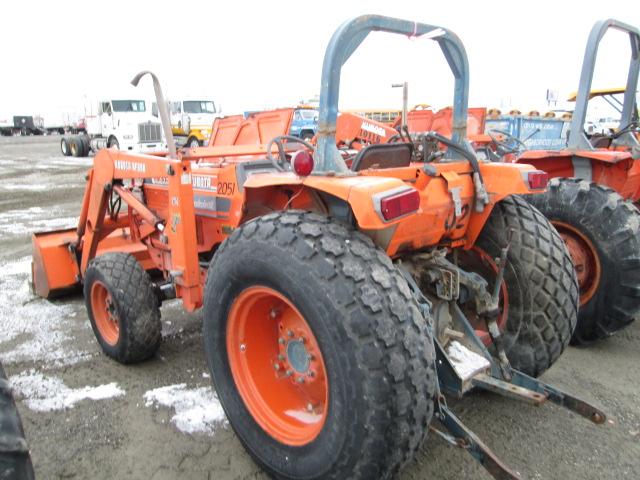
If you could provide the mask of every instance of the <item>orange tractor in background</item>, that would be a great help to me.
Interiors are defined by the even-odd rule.
[[[333,34],[324,59],[316,146],[288,134],[291,116],[287,110],[216,120],[208,147],[175,150],[161,85],[151,73],[169,150],[166,157],[100,149],[89,172],[78,228],[33,235],[33,280],[36,291],[47,298],[82,285],[90,323],[104,353],[125,364],[151,358],[161,342],[160,303],[177,296],[189,312],[203,306],[203,332],[206,358],[218,397],[235,432],[254,460],[273,476],[284,479],[391,479],[422,444],[434,416],[443,425],[442,438],[469,451],[496,479],[519,478],[448,409],[443,392],[459,397],[479,387],[535,405],[551,401],[600,424],[605,421],[604,412],[535,378],[555,362],[569,343],[577,318],[578,289],[571,259],[561,238],[542,214],[518,196],[545,191],[547,175],[531,166],[479,162],[467,141],[468,60],[460,38],[445,28],[369,14],[346,22]],[[456,79],[452,137],[430,137],[429,161],[416,153],[415,142],[402,140],[364,147],[354,155],[337,149],[336,126],[341,67],[371,31],[423,36],[438,43]]]
[[[567,244],[576,268],[580,290],[580,306],[578,324],[572,340],[576,343],[586,343],[606,337],[626,326],[636,318],[640,310],[640,216],[636,207],[640,199],[640,131],[636,98],[640,65],[640,30],[615,20],[598,21],[592,29],[587,44],[573,116],[566,148],[558,151],[546,150],[527,150],[518,155],[517,162],[532,165],[549,173],[552,178],[547,192],[530,197],[530,202],[549,218]],[[592,93],[591,87],[599,42],[610,28],[628,33],[631,47],[631,58],[623,101],[620,105],[620,124],[616,132],[588,136],[585,131],[586,113]]]

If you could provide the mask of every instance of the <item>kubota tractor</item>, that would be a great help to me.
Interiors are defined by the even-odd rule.
[[[288,130],[276,113],[245,120],[238,118],[214,128],[209,146],[175,151],[160,83],[151,75],[170,152],[164,157],[107,149],[98,152],[90,169],[78,229],[34,234],[33,277],[36,291],[45,298],[82,284],[91,325],[103,350],[119,362],[136,362],[153,356],[161,340],[160,305],[165,298],[179,297],[187,311],[202,307],[205,352],[217,394],[233,428],[251,456],[270,474],[280,479],[385,479],[394,476],[420,447],[435,416],[448,432],[438,432],[451,444],[464,447],[496,478],[518,478],[448,409],[443,392],[459,397],[478,387],[537,405],[549,400],[600,424],[606,419],[602,411],[535,378],[557,361],[569,341],[577,319],[578,286],[566,245],[544,216],[517,195],[544,191],[546,174],[530,166],[479,162],[465,139],[468,90],[468,62],[462,42],[450,30],[430,25],[372,15],[346,21],[334,34],[324,55],[317,147],[295,137],[272,134]],[[347,167],[335,138],[341,67],[372,30],[432,38],[441,47],[454,75],[453,137],[437,139],[449,148],[429,162],[412,159],[413,142],[371,145],[359,151]]]
[[[558,151],[546,150],[528,150],[520,154],[517,161],[524,164],[531,164],[549,173],[551,179],[547,192],[530,197],[530,202],[549,218],[567,244],[576,268],[580,291],[580,305],[578,323],[573,336],[574,343],[586,343],[609,336],[632,322],[640,311],[640,216],[636,206],[640,200],[640,152],[638,115],[636,101],[640,63],[640,30],[612,19],[597,22],[592,29],[587,44],[573,116],[566,148]],[[598,47],[601,39],[610,28],[628,33],[631,45],[631,57],[618,130],[607,135],[593,135],[590,139],[584,129]]]

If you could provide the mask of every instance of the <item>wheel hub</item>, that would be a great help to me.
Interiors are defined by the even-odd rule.
[[[280,442],[293,446],[302,446],[314,440],[321,431],[327,416],[329,392],[328,378],[319,345],[308,323],[293,303],[283,295],[272,289],[260,286],[252,286],[240,293],[232,305],[227,322],[227,350],[231,371],[238,391],[248,411],[264,431]]]
[[[308,372],[310,364],[310,355],[305,347],[303,339],[297,339],[295,340],[290,340],[286,346],[286,353],[287,361],[295,371],[302,374],[306,374]]]
[[[111,345],[116,345],[119,338],[119,320],[114,301],[108,289],[102,282],[96,281],[92,286],[90,291],[91,305],[93,315],[96,326],[101,336],[105,342]]]
[[[575,270],[580,292],[580,304],[581,306],[588,302],[596,292],[599,285],[601,273],[601,268],[597,252],[592,242],[581,232],[571,225],[561,222],[551,222],[558,231],[566,246],[570,254]]]

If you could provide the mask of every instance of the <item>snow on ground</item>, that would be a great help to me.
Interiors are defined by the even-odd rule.
[[[158,388],[148,391],[143,396],[146,406],[162,406],[174,409],[175,413],[171,420],[178,429],[186,433],[203,433],[212,434],[217,426],[226,424],[226,417],[217,397],[210,387],[188,388],[185,383]]]
[[[70,365],[90,356],[88,352],[79,350],[69,333],[75,322],[75,313],[71,304],[63,304],[53,303],[35,296],[31,292],[29,286],[31,263],[31,257],[24,257],[18,260],[0,264],[0,337],[0,360],[4,363],[16,363],[22,361],[42,361],[49,366]]]
[[[34,411],[45,412],[73,408],[75,404],[85,399],[100,400],[123,396],[125,392],[115,382],[94,387],[87,386],[82,388],[69,388],[60,378],[53,376],[47,377],[32,369],[9,378],[9,380],[17,397],[22,398],[28,407]]]
[[[34,232],[73,227],[77,226],[77,217],[60,217],[59,212],[55,209],[44,209],[40,207],[30,207],[32,208],[10,210],[0,214],[0,237],[9,235],[14,236],[20,236]]]
[[[470,350],[459,342],[457,341],[452,341],[447,348],[447,353],[456,371],[462,379],[468,379],[478,372],[482,371],[490,367],[490,363],[485,357]]]

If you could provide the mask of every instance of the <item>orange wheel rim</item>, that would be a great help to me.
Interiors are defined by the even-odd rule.
[[[489,292],[492,292],[498,270],[497,263],[491,256],[478,246],[473,246],[470,250],[466,251],[460,252],[464,257],[459,259],[462,265],[466,270],[480,274],[489,284],[488,286]],[[487,347],[491,344],[492,340],[487,328],[486,321],[473,312],[464,310],[466,315],[474,329],[476,334]],[[503,279],[500,289],[500,312],[496,322],[501,332],[504,332],[507,324],[509,304],[509,298],[506,281]]]
[[[119,336],[119,321],[113,299],[108,289],[102,282],[97,281],[92,284],[90,293],[92,312],[96,326],[103,340],[110,345],[114,346],[118,342]]]
[[[589,238],[582,232],[569,224],[562,222],[553,221],[552,223],[562,238],[566,245],[572,259],[576,273],[580,292],[580,306],[584,305],[593,297],[599,286],[601,277],[601,264],[595,247]]]
[[[270,436],[282,443],[292,446],[301,446],[312,442],[321,432],[327,417],[329,391],[326,370],[320,348],[310,327],[293,303],[280,293],[270,288],[255,285],[242,291],[235,300],[229,313],[226,332],[226,344],[231,371],[237,388],[244,403],[254,419]]]

